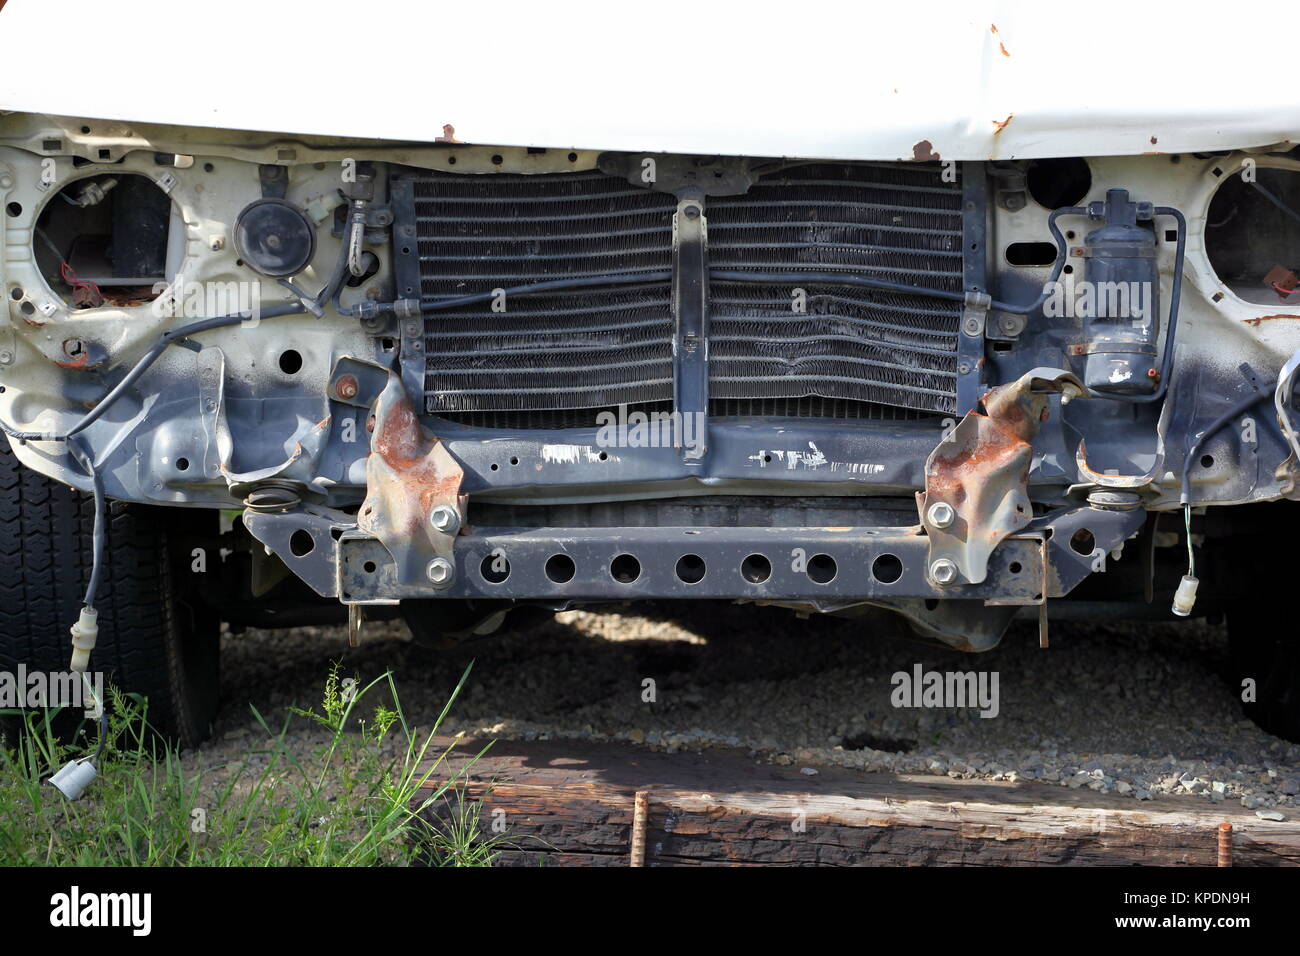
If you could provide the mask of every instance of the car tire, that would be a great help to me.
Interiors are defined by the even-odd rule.
[[[209,735],[219,701],[219,623],[216,615],[200,607],[189,586],[190,538],[217,531],[218,512],[154,508],[110,500],[107,504],[102,574],[95,604],[98,615],[98,640],[91,657],[90,671],[104,673],[105,686],[146,697],[148,724],[165,739],[182,746],[195,746]],[[14,673],[20,663],[29,671],[67,672],[71,653],[70,625],[78,619],[91,569],[94,504],[92,496],[63,485],[20,465],[5,436],[0,435],[0,669]]]

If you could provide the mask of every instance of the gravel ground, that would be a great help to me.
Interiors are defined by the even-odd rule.
[[[223,710],[216,737],[203,750],[204,762],[222,762],[244,751],[261,732],[246,705],[251,701],[275,726],[289,704],[315,705],[331,660],[363,682],[392,669],[409,720],[428,729],[467,664],[473,661],[472,675],[443,730],[502,738],[613,739],[666,751],[738,746],[777,763],[1008,780],[1030,779],[1156,800],[1175,794],[1294,814],[1300,798],[1300,747],[1265,734],[1244,718],[1221,673],[1226,657],[1226,633],[1207,623],[1156,625],[1052,624],[1051,649],[1038,649],[1036,628],[1016,626],[996,650],[976,657],[899,639],[889,618],[852,621],[798,617],[782,609],[682,604],[638,608],[636,613],[566,612],[528,634],[488,637],[445,651],[426,650],[410,642],[400,623],[368,623],[360,648],[350,650],[340,628],[311,628],[223,637]],[[920,665],[926,670],[998,672],[999,714],[986,720],[973,709],[897,708],[891,704],[891,675]],[[305,729],[290,738],[306,747],[320,734]],[[655,701],[642,700],[645,679],[655,681]]]

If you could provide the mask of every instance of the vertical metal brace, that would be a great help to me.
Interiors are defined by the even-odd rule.
[[[1047,607],[1049,580],[1049,550],[1048,539],[1045,534],[1040,540],[1041,570],[1040,586],[1041,590],[1041,600],[1039,604],[1038,623],[1039,645],[1040,649],[1047,649],[1049,644],[1048,611]]]
[[[673,218],[673,268],[672,295],[674,326],[673,351],[674,381],[675,443],[687,463],[700,464],[707,452],[707,421],[709,394],[708,349],[707,223],[702,193],[682,193]]]
[[[962,202],[963,245],[961,250],[966,301],[960,321],[957,362],[956,416],[960,418],[975,407],[983,391],[982,379],[984,363],[985,326],[990,300],[987,290],[986,246],[987,240],[987,182],[984,162],[962,162],[960,167]]]

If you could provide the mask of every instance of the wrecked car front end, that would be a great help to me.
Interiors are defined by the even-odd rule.
[[[208,130],[16,113],[0,118],[6,323],[0,329],[0,414],[23,465],[85,491],[143,504],[239,511],[233,527],[207,545],[226,556],[204,587],[209,606],[233,623],[294,623],[335,607],[358,631],[366,616],[403,613],[418,632],[491,630],[513,609],[658,599],[722,599],[841,613],[872,605],[899,612],[923,633],[969,651],[992,647],[1018,613],[1046,620],[1051,603],[1080,597],[1193,611],[1196,578],[1184,559],[1203,538],[1204,508],[1292,498],[1298,447],[1292,409],[1300,310],[1296,286],[1300,162],[1290,142],[1186,153],[1000,160],[950,159],[925,140],[903,157],[828,160],[461,144],[453,132],[423,144]]]

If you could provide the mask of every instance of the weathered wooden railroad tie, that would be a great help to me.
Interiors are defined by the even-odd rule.
[[[668,754],[601,742],[502,740],[473,765],[461,787],[466,802],[482,801],[480,827],[505,839],[498,865],[659,866],[696,865],[1138,865],[1245,866],[1300,865],[1300,820],[1266,821],[1236,804],[1214,805],[1189,797],[1138,803],[1130,798],[1041,784],[870,774],[825,766],[808,775],[799,767],[759,763],[739,750]],[[486,741],[461,740],[438,781],[461,769]],[[438,826],[458,801],[446,797],[424,813]]]

